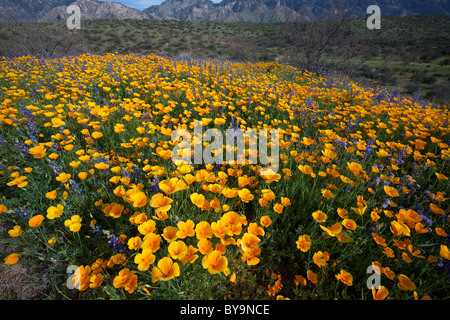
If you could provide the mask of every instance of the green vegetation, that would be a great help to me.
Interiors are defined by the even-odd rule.
[[[289,45],[282,35],[280,23],[222,23],[167,20],[106,20],[82,21],[81,30],[68,31],[64,22],[52,23],[0,25],[0,55],[11,57],[28,54],[60,56],[68,54],[73,55],[88,52],[101,54],[106,52],[156,54],[175,56],[185,56],[241,60],[247,60],[251,62],[268,61],[291,62]],[[343,31],[345,37],[334,46],[326,49],[323,64],[333,64],[335,68],[353,77],[373,80],[377,84],[394,90],[398,89],[400,93],[414,95],[420,88],[420,97],[434,102],[448,104],[450,100],[450,17],[442,16],[413,16],[409,17],[383,17],[381,30],[367,30],[365,19],[354,19]]]

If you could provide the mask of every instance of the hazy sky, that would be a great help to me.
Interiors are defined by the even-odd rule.
[[[134,8],[141,10],[145,9],[153,5],[161,4],[165,0],[111,0],[109,1],[117,2],[121,3],[129,7]],[[215,3],[218,3],[222,1],[220,0],[211,0]]]

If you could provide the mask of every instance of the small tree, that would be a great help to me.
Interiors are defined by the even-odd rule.
[[[282,32],[284,35],[290,48],[290,59],[292,64],[309,69],[317,67],[321,62],[322,57],[326,49],[340,41],[349,47],[348,38],[345,42],[341,32],[350,21],[353,15],[354,10],[360,1],[358,0],[330,0],[330,10],[325,10],[321,16],[315,17],[308,16],[304,10],[298,12],[291,10],[285,5],[282,11],[278,16],[281,23]],[[357,53],[346,54],[346,60]]]
[[[11,25],[0,27],[2,33],[5,33],[7,36],[0,37],[0,55],[11,57],[15,57],[28,54],[51,57],[66,55],[72,53],[73,45],[76,44],[79,46],[80,39],[77,34],[76,30],[68,30],[65,24],[58,22],[52,23],[16,23]]]

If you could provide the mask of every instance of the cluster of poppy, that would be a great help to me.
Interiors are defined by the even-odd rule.
[[[393,268],[423,260],[437,268],[449,260],[447,192],[444,188],[448,179],[449,137],[449,116],[445,108],[419,102],[407,97],[383,94],[350,81],[304,72],[275,63],[242,63],[214,60],[175,60],[152,55],[147,56],[107,54],[47,59],[28,57],[0,61],[1,100],[0,109],[0,146],[3,150],[0,177],[5,198],[0,198],[0,214],[17,223],[7,232],[12,239],[26,236],[26,228],[53,228],[59,222],[66,239],[76,235],[87,240],[93,232],[115,223],[121,234],[116,240],[127,250],[108,257],[100,256],[93,264],[79,267],[73,279],[80,291],[108,284],[131,293],[139,287],[148,292],[139,279],[149,273],[151,282],[167,281],[180,276],[184,266],[198,261],[211,276],[223,272],[233,283],[239,280],[239,270],[261,263],[263,238],[269,233],[272,237],[297,230],[275,230],[272,221],[291,216],[304,216],[302,232],[291,246],[298,248],[303,264],[309,265],[305,275],[289,275],[296,285],[318,284],[325,276],[324,269],[343,266],[331,276],[346,286],[361,282],[361,270],[352,270],[331,247],[341,244],[357,245],[368,239],[375,248],[381,247],[372,260],[389,280],[398,280],[398,289],[416,292],[417,286],[407,275],[394,273]],[[194,120],[201,120],[202,126],[226,129],[279,129],[279,169],[263,176],[259,164],[207,164],[198,166],[171,161],[171,150],[180,142],[170,139],[175,129],[194,130]],[[21,196],[16,190],[37,192],[35,211],[20,219],[14,216],[14,205]],[[318,205],[312,209],[299,203],[295,192],[309,192]],[[278,275],[267,293],[273,295],[282,290],[286,275]],[[387,284],[373,291],[373,299],[384,299],[390,295]],[[43,245],[56,246],[65,239],[56,233]],[[106,267],[122,266],[114,279],[107,279]],[[17,263],[20,254],[12,253],[4,259],[7,264]],[[47,185],[41,179],[43,170],[53,180]],[[77,203],[89,198],[81,211]],[[421,186],[417,181],[436,180]],[[16,163],[26,163],[25,169]]]

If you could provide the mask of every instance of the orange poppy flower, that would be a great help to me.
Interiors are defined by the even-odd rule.
[[[416,289],[416,285],[405,275],[401,274],[398,276],[399,284],[398,282],[398,286],[401,290],[405,290],[412,291]]]
[[[181,239],[194,236],[195,234],[194,226],[195,226],[194,222],[191,220],[187,220],[186,222],[182,221],[178,222],[177,226],[178,230],[176,236]]]
[[[164,195],[163,193],[159,193],[154,195],[153,195],[149,203],[151,207],[156,208],[160,211],[165,212],[166,212],[171,209],[171,204],[173,201],[173,200],[165,196]]]
[[[339,274],[335,275],[336,279],[340,281],[348,286],[352,286],[353,284],[353,276],[348,272],[344,270],[341,270]]]
[[[140,252],[135,256],[134,261],[138,266],[138,270],[143,271],[144,271],[148,270],[151,264],[153,264],[156,258],[152,251],[148,249],[144,249],[141,254]]]
[[[142,244],[141,247],[143,250],[148,249],[152,251],[153,253],[159,250],[160,246],[161,238],[161,236],[152,232],[150,232],[145,236]]]
[[[55,206],[50,206],[47,210],[47,218],[50,219],[54,219],[59,217],[62,215],[64,207],[62,205],[58,204],[55,208]]]
[[[260,221],[261,225],[265,227],[269,227],[272,221],[270,217],[266,215],[260,218]]]
[[[4,259],[5,262],[3,263],[10,265],[17,263],[19,259],[19,254],[15,253],[13,253],[9,255]]]
[[[280,203],[276,203],[273,208],[275,212],[276,212],[280,214],[283,212],[284,206],[281,204]]]
[[[372,289],[372,295],[374,300],[382,300],[386,299],[386,298],[389,294],[389,292],[386,287],[380,285],[377,291],[374,286]]]
[[[399,195],[399,193],[395,188],[387,186],[384,186],[384,190],[387,195],[391,197],[398,197]]]
[[[153,284],[157,281],[162,280],[167,281],[179,276],[180,276],[180,269],[178,264],[173,262],[173,260],[169,257],[165,257],[158,261],[157,266],[153,267],[151,276]]]
[[[210,274],[215,274],[219,273],[223,271],[227,268],[228,264],[228,262],[227,258],[222,255],[219,251],[215,250],[214,250],[203,257],[202,261],[202,265],[204,269],[207,269]]]
[[[68,181],[71,177],[71,175],[66,173],[63,173],[59,174],[56,178],[56,180],[62,183],[64,183]]]
[[[188,250],[187,246],[183,241],[179,240],[178,241],[174,241],[169,244],[168,251],[172,259],[176,260],[176,259],[180,260],[180,261],[184,259],[187,254]]]
[[[197,224],[195,229],[196,235],[196,237],[200,240],[204,239],[208,239],[212,237],[213,233],[213,231],[210,224],[206,221],[202,221]]]
[[[345,219],[342,221],[342,225],[346,228],[350,230],[355,230],[357,226],[356,222],[352,219]]]
[[[308,270],[307,272],[307,276],[308,280],[309,280],[313,283],[317,285],[318,281],[317,280],[317,274],[312,271],[313,270]]]
[[[326,221],[328,217],[327,216],[325,213],[320,210],[318,210],[314,212],[313,211],[312,215],[314,219],[315,220],[319,223],[322,223]]]
[[[321,268],[326,265],[326,263],[329,259],[329,254],[327,251],[323,252],[321,251],[317,251],[319,252],[314,253],[313,258],[314,263]]]
[[[320,228],[326,232],[329,236],[334,237],[338,236],[342,230],[342,225],[338,222],[332,225],[332,226],[328,228],[322,225],[320,225]]]
[[[239,189],[238,194],[240,198],[243,202],[248,202],[254,199],[254,195],[252,194],[251,193],[249,189],[245,188],[244,188],[240,190]]]
[[[309,235],[300,235],[298,238],[297,242],[296,240],[297,248],[304,252],[306,252],[310,249],[312,242]]]
[[[36,227],[40,226],[44,219],[44,216],[42,215],[37,215],[33,217],[29,220],[29,223],[28,223],[30,227]]]

